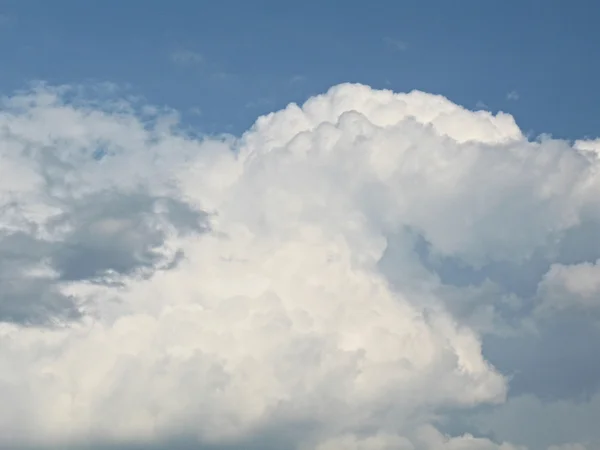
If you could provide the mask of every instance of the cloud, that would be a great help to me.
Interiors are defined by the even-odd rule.
[[[540,283],[539,288],[539,293],[542,303],[539,308],[543,309],[549,308],[560,310],[572,307],[578,307],[586,309],[595,309],[600,308],[600,260],[593,263],[587,262],[571,265],[553,264]]]
[[[187,49],[174,50],[169,56],[172,63],[183,68],[194,69],[196,75],[203,77],[204,81],[219,82],[230,82],[235,80],[237,75],[224,68],[219,62],[209,60],[199,53],[195,51]]]
[[[191,210],[187,205],[143,187],[136,188],[135,173],[118,164],[135,164],[132,151],[152,134],[144,135],[143,124],[130,122],[118,112],[106,112],[82,106],[78,108],[61,103],[58,91],[42,89],[33,94],[14,97],[4,103],[4,113],[0,118],[3,127],[0,183],[3,217],[0,232],[0,246],[3,256],[0,260],[0,284],[1,288],[0,319],[6,321],[43,323],[50,320],[76,317],[80,314],[76,299],[61,292],[57,287],[61,281],[92,280],[99,283],[107,277],[129,275],[136,271],[154,269],[175,255],[168,256],[163,246],[167,233],[203,230],[204,212]],[[131,152],[118,163],[116,157],[111,161],[98,160],[98,155],[106,154],[106,158],[124,148]],[[105,177],[104,170],[113,171],[113,176]],[[25,109],[29,117],[22,116]]]
[[[295,75],[291,77],[289,81],[290,84],[295,84],[302,83],[306,81],[306,76],[302,75]]]
[[[593,140],[577,140],[574,145],[577,149],[600,155],[600,138]]]
[[[196,138],[183,132],[175,112],[116,99],[113,92],[41,85],[3,100],[0,118],[0,374],[0,447],[93,445],[98,448],[315,449],[520,450],[523,436],[514,430],[492,436],[465,429],[448,434],[442,431],[450,418],[486,407],[498,414],[516,404],[508,389],[519,359],[495,366],[510,339],[521,344],[561,314],[540,319],[532,306],[549,301],[543,286],[560,281],[568,298],[581,294],[581,265],[600,258],[600,249],[582,244],[579,237],[598,226],[598,158],[562,140],[527,141],[510,115],[468,111],[443,97],[416,91],[405,94],[374,90],[364,85],[342,84],[305,102],[261,117],[242,137]],[[501,344],[495,352],[486,346],[491,336]],[[529,440],[529,450],[537,450],[541,441]]]
[[[353,435],[344,435],[325,442],[317,446],[315,450],[413,450],[417,448],[425,450],[524,450],[524,447],[518,447],[507,443],[497,444],[485,438],[478,438],[468,434],[458,437],[450,437],[443,434],[431,426],[425,426],[417,429],[415,440],[411,442],[404,437],[381,433],[364,438]]]
[[[203,114],[201,109],[198,107],[192,107],[191,109],[190,107],[189,113],[195,116],[200,116]]]
[[[567,443],[569,444],[557,445],[552,445],[547,449],[550,450],[587,450],[587,448],[585,445],[578,443]]]
[[[408,49],[408,44],[405,42],[401,40],[393,38],[387,37],[386,36],[383,40],[386,45],[395,51],[404,51]]]
[[[171,53],[170,57],[173,62],[179,65],[186,66],[203,64],[204,59],[201,54],[191,50],[184,49],[180,49],[175,51]]]
[[[520,96],[517,91],[515,91],[513,90],[508,93],[506,98],[509,100],[511,100],[515,101],[519,99],[520,97]]]

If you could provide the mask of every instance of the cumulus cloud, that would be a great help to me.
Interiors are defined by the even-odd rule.
[[[543,302],[540,306],[541,310],[550,308],[559,310],[574,307],[578,307],[589,309],[600,307],[600,260],[593,263],[585,262],[580,264],[568,265],[559,264],[553,265],[544,277],[539,286],[540,296]]]
[[[452,435],[441,431],[450,415],[505,403],[512,374],[502,372],[486,352],[484,339],[526,336],[538,327],[534,306],[552,298],[544,289],[550,283],[562,283],[566,303],[594,284],[578,272],[588,261],[590,247],[579,248],[577,236],[598,224],[598,162],[593,156],[567,142],[548,139],[528,142],[510,115],[467,110],[442,97],[419,92],[400,94],[345,83],[307,101],[261,117],[241,138],[199,139],[184,133],[176,113],[132,101],[114,100],[114,92],[41,85],[3,100],[0,127],[0,391],[0,445],[7,447],[89,445],[101,448],[230,448],[472,450],[522,450],[520,442],[505,442],[464,430]]]
[[[597,154],[600,154],[600,137],[599,139],[591,140],[577,140],[574,145],[576,148],[581,150],[586,151]]]

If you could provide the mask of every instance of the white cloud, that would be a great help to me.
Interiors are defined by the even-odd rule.
[[[600,220],[594,207],[599,192],[598,162],[563,141],[528,142],[510,115],[468,111],[441,97],[418,92],[398,94],[345,83],[304,103],[261,117],[243,137],[196,140],[179,131],[177,113],[121,102],[89,102],[66,88],[41,87],[5,100],[0,118],[0,292],[0,397],[0,445],[36,442],[62,445],[69,441],[156,442],[179,435],[214,444],[239,443],[271,431],[293,438],[290,429],[306,423],[309,430],[294,441],[294,449],[370,448],[513,450],[519,446],[466,435],[444,436],[434,426],[446,412],[504,402],[509,380],[485,359],[481,336],[501,320],[496,311],[515,277],[466,288],[445,281],[439,265],[451,259],[474,271],[496,264],[519,265],[538,254],[557,264],[557,244],[585,218]],[[484,307],[476,316],[464,313],[458,302],[481,299]],[[427,242],[428,255],[419,254],[420,241]]]
[[[587,151],[595,154],[600,155],[600,139],[596,139],[594,140],[577,140],[574,145],[574,147],[584,151]]]
[[[517,91],[513,90],[514,91],[510,91],[507,95],[507,99],[510,100],[516,101],[517,100],[521,97],[520,96]]]
[[[572,265],[553,264],[540,283],[539,288],[539,295],[541,302],[539,306],[540,312],[550,310],[562,310],[570,308],[582,308],[587,309],[600,307],[600,260],[593,263],[586,262]]]

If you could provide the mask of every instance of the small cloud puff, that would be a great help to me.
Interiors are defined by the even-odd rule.
[[[508,93],[506,97],[509,100],[515,101],[517,100],[521,97],[520,96],[518,92],[513,90]]]

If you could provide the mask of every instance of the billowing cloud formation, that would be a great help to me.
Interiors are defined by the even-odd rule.
[[[503,409],[512,373],[503,373],[482,347],[488,335],[498,340],[544,335],[557,310],[572,304],[585,308],[597,306],[596,262],[600,249],[580,242],[600,223],[598,158],[584,146],[550,139],[528,142],[510,115],[468,111],[441,97],[418,92],[399,94],[346,83],[306,102],[260,118],[242,138],[199,139],[185,133],[174,114],[131,101],[113,101],[111,86],[91,92],[42,86],[4,100],[0,125],[0,444],[6,447],[88,445],[104,448],[245,448],[313,450],[355,449],[466,450],[521,450],[500,428],[478,438],[465,430],[451,434],[449,420],[488,405]]]

